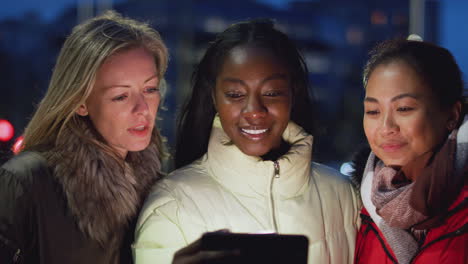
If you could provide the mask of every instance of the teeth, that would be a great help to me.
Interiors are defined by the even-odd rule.
[[[268,129],[252,130],[246,129],[242,129],[243,132],[250,134],[260,134],[265,133]]]
[[[144,130],[145,126],[142,125],[142,126],[135,127],[134,130],[136,130],[140,131]]]

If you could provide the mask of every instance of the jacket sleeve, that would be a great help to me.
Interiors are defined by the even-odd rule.
[[[14,173],[2,167],[0,170],[0,263],[19,263],[19,259],[23,253],[26,246],[23,242],[31,240],[30,225],[27,221],[31,218],[30,215],[31,210],[30,186],[27,175],[23,175],[19,173]]]
[[[355,245],[357,234],[361,224],[361,220],[359,214],[361,207],[361,203],[359,195],[354,185],[352,185],[350,179],[345,178],[345,183],[341,187],[340,196],[341,204],[346,205],[342,207],[344,219],[343,220],[345,225],[350,226],[347,229],[347,233],[348,243],[349,249],[347,259],[347,263],[353,263],[355,250]]]
[[[359,196],[349,178],[335,170],[320,164],[314,164],[315,177],[317,184],[318,190],[323,198],[321,201],[323,207],[327,210],[329,215],[327,219],[329,226],[339,224],[344,232],[344,240],[334,240],[335,242],[329,244],[331,255],[330,263],[353,263],[355,248],[355,244],[357,232],[360,226],[360,222],[359,213],[361,205]],[[330,241],[335,238],[330,238]]]
[[[159,190],[157,193],[152,193],[148,198],[140,214],[135,233],[135,241],[132,246],[134,259],[135,264],[158,263],[171,263],[175,252],[187,244],[185,236],[181,228],[177,217],[178,209],[177,201],[170,196],[168,192]]]

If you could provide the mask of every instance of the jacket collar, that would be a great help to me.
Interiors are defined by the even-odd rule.
[[[225,134],[218,116],[216,116],[214,120],[208,147],[207,155],[205,156],[208,167],[213,178],[228,189],[237,194],[253,197],[258,196],[267,196],[270,192],[270,184],[274,176],[275,170],[273,161],[263,161],[260,157],[249,156],[240,151],[231,141],[229,137]],[[305,132],[301,127],[290,121],[282,136],[285,141],[291,145],[290,151],[277,160],[280,169],[279,178],[274,178],[272,193],[278,193],[282,199],[287,199],[301,194],[303,190],[307,188],[309,178],[311,162],[312,144],[313,137]]]
[[[94,145],[89,142],[96,137],[91,128],[83,123],[82,127],[83,135],[78,135],[74,129],[67,127],[63,130],[62,135],[54,149],[44,152],[45,157],[53,168],[55,177],[60,184],[67,201],[68,209],[76,221],[77,225],[82,232],[106,248],[120,244],[129,224],[136,216],[145,196],[151,186],[160,176],[160,153],[156,144],[152,143],[143,151],[128,154],[127,159],[130,163],[122,163],[113,158]]]

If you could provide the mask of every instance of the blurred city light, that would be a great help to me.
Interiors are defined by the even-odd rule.
[[[14,154],[18,154],[21,150],[22,149],[22,145],[24,138],[23,136],[19,136],[16,140],[14,144],[13,145],[11,150],[12,150]]]
[[[384,12],[377,10],[376,10],[371,13],[371,23],[374,25],[383,25],[387,24],[387,16]]]
[[[350,176],[351,176],[351,175],[354,170],[354,169],[351,162],[347,162],[343,163],[340,167],[340,172],[345,175]]]
[[[0,119],[0,141],[8,142],[13,136],[14,134],[14,129],[10,122],[6,120],[2,119]]]

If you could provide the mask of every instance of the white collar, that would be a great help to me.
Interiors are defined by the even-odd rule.
[[[214,120],[208,147],[207,157],[206,161],[213,177],[223,186],[235,193],[247,196],[266,196],[269,192],[269,185],[274,173],[274,165],[273,161],[263,161],[260,157],[249,156],[240,151],[234,144],[229,144],[231,141],[224,131],[217,115]],[[285,141],[291,145],[290,151],[277,160],[280,168],[280,177],[274,180],[273,189],[273,193],[279,193],[284,200],[298,195],[307,187],[309,178],[311,162],[312,144],[313,137],[305,132],[301,127],[290,121],[282,136]]]

